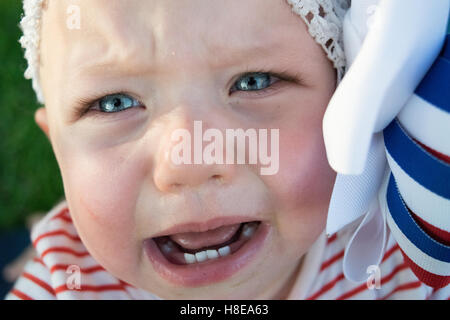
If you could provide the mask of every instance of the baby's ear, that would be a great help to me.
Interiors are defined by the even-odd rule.
[[[35,111],[35,121],[37,124],[46,135],[50,140],[49,132],[48,123],[48,121],[46,109],[45,107],[41,107]]]

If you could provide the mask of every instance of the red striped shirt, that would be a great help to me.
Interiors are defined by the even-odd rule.
[[[8,295],[6,299],[20,299],[24,300],[41,299],[159,299],[156,295],[134,287],[113,276],[98,263],[89,253],[84,246],[75,229],[65,201],[52,210],[32,231],[32,240],[38,255],[28,263],[22,275],[17,281],[13,289]],[[400,299],[404,298],[413,299],[448,299],[450,295],[450,285],[437,291],[420,283],[404,261],[401,251],[393,238],[389,238],[386,251],[380,264],[381,277],[379,289],[370,289],[366,283],[354,283],[346,279],[343,272],[342,263],[347,242],[352,234],[352,230],[345,229],[325,240],[324,250],[320,254],[322,258],[316,266],[310,266],[318,271],[305,297],[307,299]],[[69,281],[74,274],[69,269],[75,265],[80,273],[81,282],[79,286],[73,286],[73,282]]]

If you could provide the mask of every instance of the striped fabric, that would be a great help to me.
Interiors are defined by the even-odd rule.
[[[158,299],[157,296],[134,287],[116,278],[107,272],[89,253],[80,239],[70,217],[66,202],[57,205],[32,231],[32,241],[38,255],[27,264],[22,275],[17,281],[12,291],[8,294],[7,299],[143,299]],[[346,280],[343,274],[342,263],[345,246],[355,230],[349,227],[343,230],[329,238],[320,253],[321,258],[316,265],[311,265],[307,267],[317,269],[316,275],[305,297],[307,299],[441,299],[450,299],[450,286],[437,290],[421,283],[403,260],[402,253],[394,239],[390,237],[383,260],[380,264],[380,288],[370,290],[365,283],[354,283]],[[73,275],[70,271],[70,265],[77,265],[81,273],[81,285],[79,289],[71,287],[69,279]]]
[[[401,117],[393,121],[384,131],[384,138],[387,157],[392,174],[387,179],[384,194],[386,198],[385,212],[390,229],[398,243],[408,265],[420,280],[430,286],[441,289],[450,283],[450,34],[441,54],[417,89],[413,98],[402,113]]]
[[[37,253],[36,257],[27,263],[21,276],[16,282],[11,292],[7,295],[6,299],[41,299],[50,300],[54,299],[71,300],[87,300],[110,299],[118,300],[139,299],[158,299],[154,295],[135,288],[109,274],[88,252],[78,235],[69,213],[66,202],[64,201],[51,210],[46,216],[33,230],[31,236],[32,243]],[[80,272],[80,288],[76,287],[74,282],[70,280],[75,273],[71,266],[76,266]]]
[[[403,259],[401,251],[393,236],[389,237],[384,255],[379,265],[379,288],[369,289],[367,283],[355,283],[346,279],[343,272],[342,261],[344,255],[345,247],[353,234],[354,229],[349,228],[341,231],[328,239],[324,252],[320,270],[306,299],[311,300],[421,300],[446,300],[450,299],[450,287],[434,289],[420,282]]]

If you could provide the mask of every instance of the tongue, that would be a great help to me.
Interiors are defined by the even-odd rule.
[[[171,240],[177,243],[184,248],[189,249],[198,249],[204,247],[212,246],[220,244],[230,240],[240,227],[240,224],[233,225],[223,226],[216,229],[203,232],[192,232],[175,234],[169,237]]]

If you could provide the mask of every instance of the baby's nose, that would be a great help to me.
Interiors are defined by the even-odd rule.
[[[194,121],[194,124],[187,124],[172,130],[166,130],[165,138],[162,136],[160,150],[156,159],[153,178],[155,186],[162,192],[178,192],[183,189],[188,188],[198,188],[201,186],[208,187],[219,184],[226,184],[232,181],[236,167],[234,163],[227,164],[225,149],[225,142],[221,143],[221,139],[215,140],[205,140],[203,121]],[[222,130],[214,129],[216,135],[222,135]]]
[[[231,179],[232,165],[206,164],[185,164],[175,165],[170,160],[159,162],[155,169],[154,182],[158,189],[163,192],[178,192],[183,189],[199,187],[203,185],[206,187],[215,184],[220,184],[229,183]]]

